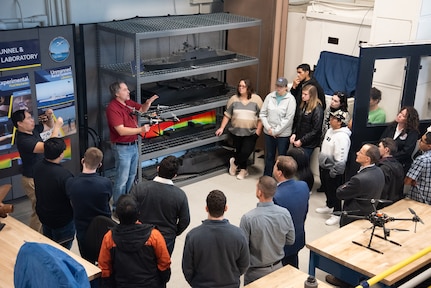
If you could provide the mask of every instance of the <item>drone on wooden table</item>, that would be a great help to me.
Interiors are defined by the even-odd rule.
[[[373,226],[366,230],[372,229],[368,246],[355,241],[351,242],[355,244],[366,248],[378,253],[383,254],[383,252],[371,247],[371,243],[374,236],[380,238],[393,244],[398,246],[402,246],[402,245],[392,240],[388,239],[391,230],[402,231],[410,231],[406,229],[396,229],[398,228],[389,229],[385,227],[385,223],[396,221],[411,221],[415,223],[414,233],[416,233],[417,222],[425,224],[412,208],[407,208],[414,217],[408,218],[399,218],[391,217],[384,213],[377,210],[376,207],[376,203],[388,204],[393,202],[389,200],[377,199],[368,199],[356,198],[358,200],[370,201],[373,207],[373,212],[366,216],[348,215],[349,211],[341,211],[340,214],[343,214],[350,218],[361,219],[365,219],[370,221]],[[383,230],[383,236],[375,234],[376,227],[381,227]]]

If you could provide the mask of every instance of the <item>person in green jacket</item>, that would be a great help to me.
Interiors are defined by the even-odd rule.
[[[368,123],[372,124],[385,123],[386,121],[386,115],[384,110],[378,106],[378,105],[381,100],[381,91],[378,89],[374,87],[371,88],[370,97],[370,102],[368,119]]]

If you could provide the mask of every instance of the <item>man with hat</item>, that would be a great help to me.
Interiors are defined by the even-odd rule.
[[[278,150],[278,155],[285,155],[289,146],[289,141],[292,131],[293,122],[296,110],[296,100],[288,91],[288,82],[286,78],[280,77],[275,81],[276,90],[267,95],[264,101],[259,115],[264,128],[265,152],[265,162],[264,175],[271,176],[275,162],[276,151]]]
[[[351,142],[350,139],[351,131],[347,127],[345,121],[348,117],[347,112],[339,110],[330,113],[329,128],[324,136],[319,157],[319,163],[321,174],[322,185],[326,187],[325,192],[327,198],[325,207],[317,208],[316,213],[328,214],[334,211],[341,211],[341,201],[336,196],[336,190],[343,182],[343,176],[350,147]],[[340,216],[333,215],[324,223],[327,225],[333,225],[338,224],[340,220]]]

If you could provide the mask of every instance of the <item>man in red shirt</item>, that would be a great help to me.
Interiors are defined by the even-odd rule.
[[[139,155],[137,146],[138,134],[149,131],[149,125],[139,126],[134,111],[147,112],[152,103],[159,97],[154,95],[142,104],[140,104],[130,99],[130,92],[125,82],[119,81],[111,84],[109,88],[113,98],[106,109],[106,113],[110,134],[110,138],[115,161],[115,174],[113,194],[113,209],[115,212],[115,205],[120,195],[128,193],[131,188],[136,176]]]

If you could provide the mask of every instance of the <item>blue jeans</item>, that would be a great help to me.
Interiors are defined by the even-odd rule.
[[[169,252],[170,256],[172,255],[174,248],[176,237],[172,238],[166,238],[165,236],[165,240],[168,252]]]
[[[112,144],[112,150],[114,155],[115,163],[115,175],[113,193],[113,208],[115,211],[116,202],[120,196],[129,192],[134,182],[137,173],[138,159],[139,158],[137,145],[120,145]]]
[[[289,137],[279,137],[275,138],[266,134],[264,135],[265,143],[265,162],[264,175],[268,176],[272,176],[273,172],[273,168],[276,161],[275,161],[277,149],[278,151],[278,155],[286,155],[287,150],[289,146],[290,141]]]
[[[51,228],[44,224],[42,224],[43,235],[58,243],[64,247],[70,250],[71,249],[75,233],[75,227],[74,222],[73,220],[69,222],[69,223],[62,227],[58,228]]]
[[[310,148],[302,147],[305,153],[308,157],[309,161],[311,161],[311,157],[314,151],[314,148]]]

